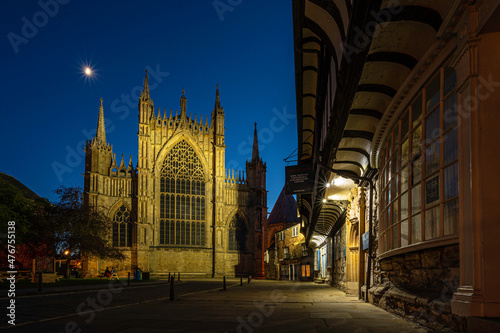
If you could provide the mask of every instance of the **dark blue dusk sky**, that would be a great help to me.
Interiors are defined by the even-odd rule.
[[[137,95],[143,83],[145,69],[149,68],[151,95],[156,109],[178,110],[183,88],[186,92],[188,113],[209,116],[214,104],[216,84],[219,84],[221,101],[226,115],[226,168],[243,170],[247,159],[251,156],[254,122],[258,123],[261,156],[266,163],[269,213],[284,183],[284,159],[297,147],[296,128],[291,2],[287,1],[241,0],[193,1],[95,1],[63,0],[19,1],[0,1],[0,63],[2,76],[0,136],[1,148],[0,171],[14,176],[41,196],[55,200],[52,190],[61,185],[83,185],[84,162],[83,143],[95,132],[100,98],[104,100],[104,111],[107,124],[107,141],[112,144],[118,160],[125,154],[127,164],[130,153],[136,166],[137,160]],[[85,63],[93,68],[95,74],[90,81],[81,74]]]

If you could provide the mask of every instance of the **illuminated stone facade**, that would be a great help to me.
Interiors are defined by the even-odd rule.
[[[211,120],[188,116],[184,91],[180,101],[181,111],[167,116],[166,112],[155,116],[154,105],[149,92],[147,71],[144,86],[139,102],[138,157],[137,167],[132,166],[132,156],[126,166],[123,156],[119,165],[111,147],[106,140],[102,99],[99,115],[96,137],[87,143],[84,181],[85,203],[103,208],[113,222],[111,241],[128,257],[125,261],[116,262],[93,258],[88,261],[87,275],[95,275],[108,267],[114,267],[124,275],[138,268],[156,275],[180,272],[186,275],[208,276],[213,275],[248,275],[263,276],[262,238],[262,228],[267,216],[266,166],[259,155],[256,125],[252,159],[246,163],[246,172],[225,169],[224,110],[220,103],[218,86],[216,93],[215,107],[211,115]]]

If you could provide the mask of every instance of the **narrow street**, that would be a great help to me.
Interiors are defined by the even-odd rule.
[[[241,287],[238,279],[227,279],[227,291],[222,291],[222,279],[184,280],[176,284],[176,302],[169,301],[169,284],[155,284],[126,288],[116,284],[100,290],[68,292],[57,294],[19,296],[16,301],[17,311],[16,326],[8,330],[14,332],[206,332],[381,332],[426,332],[426,330],[386,312],[370,304],[360,301],[355,297],[346,296],[343,292],[325,285],[264,280],[254,280],[248,285],[246,279]]]

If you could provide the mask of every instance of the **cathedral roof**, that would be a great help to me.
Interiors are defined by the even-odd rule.
[[[268,224],[280,223],[284,221],[288,223],[294,223],[300,220],[297,216],[297,204],[295,198],[291,195],[285,195],[285,188],[284,186],[269,216],[268,220]]]

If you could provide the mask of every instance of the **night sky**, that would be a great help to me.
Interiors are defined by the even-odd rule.
[[[55,200],[54,189],[61,185],[83,185],[84,161],[84,142],[95,134],[100,100],[103,97],[108,141],[112,145],[119,164],[122,152],[127,162],[131,153],[135,167],[137,161],[138,99],[147,67],[150,74],[149,82],[155,109],[180,110],[179,101],[184,88],[187,100],[187,114],[209,116],[214,106],[216,84],[219,84],[221,103],[225,110],[226,141],[226,168],[243,170],[247,159],[251,157],[254,123],[258,123],[261,156],[266,163],[269,213],[284,183],[284,160],[297,146],[296,131],[292,23],[291,3],[287,1],[242,0],[190,1],[94,1],[64,0],[18,1],[0,1],[1,42],[0,63],[2,76],[0,136],[1,148],[0,171],[15,177],[43,197]],[[94,70],[90,79],[82,74],[85,64]]]

